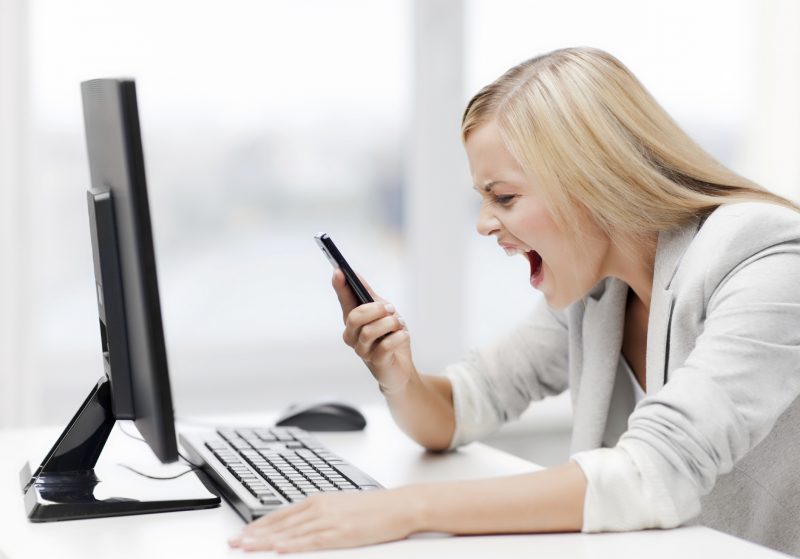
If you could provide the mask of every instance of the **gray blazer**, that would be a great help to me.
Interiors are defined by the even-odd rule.
[[[800,283],[800,214],[767,203],[740,203],[721,206],[705,220],[659,236],[650,311],[646,362],[647,396],[634,407],[633,390],[620,362],[627,285],[612,277],[601,282],[583,300],[558,313],[542,304],[522,325],[494,345],[475,352],[445,371],[453,386],[456,426],[452,448],[481,437],[522,413],[530,402],[570,388],[574,412],[572,455],[588,478],[583,531],[629,530],[699,523],[790,553],[800,555]]]

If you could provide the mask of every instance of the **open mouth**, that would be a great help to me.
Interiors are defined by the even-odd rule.
[[[543,261],[541,256],[538,252],[531,250],[526,253],[530,264],[530,282],[532,286],[536,288],[542,282],[543,268]]]

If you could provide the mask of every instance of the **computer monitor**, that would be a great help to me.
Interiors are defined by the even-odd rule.
[[[192,494],[160,499],[136,494],[136,488],[126,484],[125,493],[106,498],[97,498],[109,492],[95,474],[94,468],[116,420],[133,420],[144,440],[163,463],[177,461],[178,454],[160,306],[135,84],[131,79],[99,79],[81,83],[91,182],[87,195],[104,374],[35,472],[26,466],[21,475],[29,519],[43,521],[111,516],[218,506],[220,499],[201,484]]]

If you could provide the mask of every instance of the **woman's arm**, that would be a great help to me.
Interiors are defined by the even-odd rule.
[[[332,283],[341,305],[345,324],[343,339],[362,359],[377,381],[381,391],[385,396],[395,422],[414,440],[429,450],[442,450],[449,447],[455,428],[455,419],[450,381],[445,378],[419,374],[414,365],[411,353],[410,338],[404,323],[391,304],[380,298],[362,278],[363,282],[372,295],[376,302],[361,305],[347,286],[342,271],[335,270]]]
[[[412,531],[429,531],[465,534],[562,532],[581,531],[586,480],[577,463],[569,462],[563,465],[533,473],[490,479],[409,486],[410,502],[416,502],[419,513]]]
[[[571,462],[561,466],[529,474],[490,479],[414,485],[392,490],[359,493],[319,494],[301,503],[273,513],[250,524],[229,544],[248,550],[275,550],[281,552],[291,552],[360,546],[401,539],[415,532],[445,532],[457,534],[485,534],[581,531],[586,481],[579,466]]]
[[[452,439],[455,428],[455,417],[452,399],[452,390],[450,382],[447,378],[430,375],[421,375],[414,372],[404,388],[394,391],[383,390],[383,392],[392,415],[397,425],[410,437],[428,450],[438,451],[447,449]]]
[[[800,336],[800,290],[796,287],[800,271],[800,241],[777,242],[781,235],[800,236],[800,226],[795,217],[783,223],[773,214],[754,222],[747,208],[733,208],[721,217],[710,217],[703,243],[686,254],[681,284],[672,284],[674,304],[670,358],[673,364],[664,388],[641,401],[628,419],[628,428],[615,447],[590,450],[575,454],[570,458],[579,464],[588,479],[583,532],[619,531],[676,527],[701,513],[703,496],[711,492],[718,480],[760,444],[800,393]],[[747,477],[748,487],[789,487],[791,472],[772,473],[768,462],[788,457],[793,439],[777,439],[748,458],[747,468],[733,475]],[[723,493],[721,499],[712,499],[709,508],[731,521],[721,506],[747,507],[748,499],[736,503]],[[787,498],[786,490],[763,489],[765,499],[775,499],[774,521],[781,519],[781,501]],[[751,495],[747,488],[736,495]],[[703,310],[703,323],[695,322]]]

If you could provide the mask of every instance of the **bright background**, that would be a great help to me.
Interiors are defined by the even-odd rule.
[[[477,204],[458,137],[460,114],[469,96],[514,64],[554,48],[581,45],[601,47],[623,60],[695,140],[730,167],[791,198],[798,199],[800,128],[800,8],[793,0],[525,1],[499,0],[230,0],[226,1],[0,0],[0,395],[0,426],[65,423],[102,372],[84,191],[89,184],[78,83],[94,77],[131,76],[136,78],[174,404],[178,416],[279,407],[329,394],[361,404],[381,400],[367,369],[341,341],[341,315],[329,282],[331,269],[311,240],[315,231],[328,230],[357,269],[408,318],[419,369],[435,372],[473,346],[502,335],[537,300],[527,281],[527,263],[505,257],[492,240],[479,238],[473,225]]]

